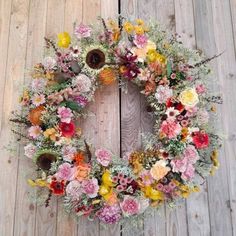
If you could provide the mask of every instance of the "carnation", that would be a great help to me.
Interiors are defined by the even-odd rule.
[[[99,219],[104,223],[109,224],[114,224],[118,222],[120,220],[121,216],[121,210],[119,205],[117,204],[113,204],[115,205],[104,205],[96,214]]]
[[[76,87],[78,90],[78,91],[82,93],[89,92],[91,87],[91,81],[89,77],[83,74],[81,74],[79,75],[72,80],[72,85]]]
[[[67,186],[66,189],[66,194],[74,199],[77,199],[78,200],[82,194],[83,193],[82,191],[82,187],[80,182],[76,180],[71,181]]]
[[[33,157],[37,150],[36,146],[31,143],[30,143],[24,147],[24,149],[25,153],[24,151],[25,156],[27,156],[29,158],[33,158]]]
[[[185,157],[188,161],[188,162],[193,164],[197,162],[196,161],[200,158],[199,157],[198,153],[196,149],[193,145],[188,145],[184,151],[183,153],[184,159]]]
[[[96,158],[97,156],[97,160],[101,165],[105,166],[108,166],[111,161],[112,157],[112,155],[108,150],[104,149],[97,149],[95,152]]]
[[[95,198],[97,195],[99,188],[98,182],[96,178],[91,178],[93,179],[87,179],[82,182],[82,184],[83,192],[90,198]]]
[[[193,165],[192,164],[188,164],[186,170],[181,174],[181,178],[187,181],[191,180],[194,176],[195,172],[195,169]]]
[[[165,135],[170,139],[175,138],[179,133],[180,135],[181,129],[181,127],[179,123],[171,119],[169,119],[164,121],[163,121],[162,125],[161,123],[160,132],[161,132]]]
[[[167,86],[166,86],[161,85],[157,87],[155,95],[156,98],[159,103],[165,103],[168,99],[168,98],[172,97],[173,93],[172,89],[171,89]]]
[[[59,119],[60,117],[61,122],[70,123],[71,121],[72,116],[73,118],[73,114],[70,108],[67,108],[63,106],[61,107],[59,107],[57,112],[58,114]]]
[[[69,181],[73,179],[75,172],[75,168],[72,168],[70,164],[68,163],[65,163],[61,164],[58,168],[58,170],[56,174],[55,175],[57,179],[61,180],[65,180]]]
[[[176,159],[171,161],[170,163],[172,167],[172,171],[175,172],[180,172],[182,173],[186,170],[188,162],[187,158],[184,158],[180,159]]]
[[[199,132],[195,132],[193,135],[193,142],[197,149],[201,149],[206,148],[209,146],[209,138],[208,134],[207,134],[203,132],[197,131]]]
[[[140,204],[138,200],[134,197],[126,195],[123,200],[120,204],[122,211],[124,216],[129,216],[134,215],[139,213],[140,209]]]

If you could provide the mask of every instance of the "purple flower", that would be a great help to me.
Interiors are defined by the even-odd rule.
[[[93,179],[87,179],[82,182],[82,184],[83,192],[90,198],[95,198],[97,195],[99,188],[98,182],[96,178],[91,178]]]
[[[63,106],[64,107],[59,107],[57,112],[58,114],[59,119],[60,117],[61,122],[68,123],[72,122],[71,121],[72,116],[73,118],[73,114],[70,108],[67,108]]]
[[[79,95],[79,96],[74,97],[74,99],[77,103],[83,107],[87,105],[88,101],[87,98],[86,98],[83,96]]]
[[[121,216],[121,210],[118,204],[114,204],[116,205],[104,205],[104,207],[99,210],[96,214],[99,219],[104,223],[109,224],[114,224],[118,222],[120,220]]]
[[[112,158],[112,154],[109,151],[105,149],[97,149],[95,152],[96,158],[97,156],[97,161],[103,166],[108,166],[110,163]]]
[[[74,33],[77,37],[79,39],[83,38],[87,38],[91,36],[91,33],[92,29],[88,26],[85,25],[81,23],[79,26],[75,27],[75,29]]]

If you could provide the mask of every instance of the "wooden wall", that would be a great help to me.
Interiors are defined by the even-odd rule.
[[[173,211],[165,207],[153,216],[146,217],[142,224],[145,236],[183,236],[187,235],[196,236],[202,235],[207,236],[236,236],[236,108],[235,104],[236,100],[235,92],[236,88],[236,0],[119,0],[64,0],[0,0],[0,143],[1,147],[0,156],[0,236],[72,236],[121,235],[119,226],[111,227],[107,230],[102,229],[99,224],[83,219],[77,225],[73,219],[66,217],[60,204],[55,199],[48,209],[38,207],[29,201],[27,195],[29,188],[26,183],[26,169],[31,168],[31,163],[23,155],[22,147],[18,146],[16,154],[11,155],[2,147],[13,140],[8,121],[11,111],[17,107],[19,86],[22,86],[27,78],[27,69],[42,59],[43,54],[44,36],[51,37],[64,30],[72,33],[72,25],[74,21],[88,23],[94,22],[99,15],[104,17],[117,16],[120,9],[122,15],[132,19],[139,17],[146,19],[156,19],[165,25],[168,29],[181,35],[184,43],[190,47],[202,49],[208,57],[224,51],[223,55],[212,62],[213,71],[212,78],[212,87],[217,88],[214,84],[219,83],[219,87],[224,98],[224,105],[218,110],[221,114],[218,126],[222,128],[226,138],[220,157],[221,167],[213,179],[211,176],[203,188],[203,192],[193,195],[177,209]],[[117,154],[140,147],[141,139],[138,134],[143,131],[150,131],[152,127],[152,116],[146,112],[146,104],[138,89],[131,83],[128,88],[129,94],[121,94],[116,83],[115,85],[97,92],[95,104],[91,104],[89,109],[96,115],[89,118],[83,125],[84,132],[93,142],[96,147],[105,146]],[[123,235],[129,236],[133,233],[123,233]]]

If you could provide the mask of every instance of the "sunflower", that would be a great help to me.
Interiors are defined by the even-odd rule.
[[[52,163],[57,161],[58,157],[58,154],[51,150],[39,150],[34,157],[34,160],[37,166],[41,169],[46,171],[50,169]]]

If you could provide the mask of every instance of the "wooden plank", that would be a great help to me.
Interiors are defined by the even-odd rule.
[[[81,23],[82,19],[82,0],[66,0],[65,2],[64,15],[64,31],[68,32],[71,36],[73,33],[73,26],[75,22]],[[78,225],[76,220],[74,217],[70,216],[66,213],[62,202],[60,201],[58,202],[57,227],[57,235],[65,235],[76,236],[77,234]]]
[[[223,114],[227,112],[232,112],[231,108],[232,106],[230,95],[234,97],[234,90],[235,82],[230,79],[229,72],[233,75],[235,74],[235,59],[232,35],[232,28],[229,28],[231,21],[229,13],[230,13],[228,2],[201,0],[203,1],[194,1],[194,10],[196,34],[197,47],[203,49],[207,56],[210,56],[223,51],[226,50],[222,56],[211,63],[214,70],[214,77],[218,78],[212,85],[214,89],[217,89],[216,82],[220,82],[220,86],[223,94],[227,94],[225,105],[221,107],[220,113]],[[220,156],[221,167],[214,177],[215,178],[209,178],[208,183],[209,208],[210,216],[211,235],[232,235],[232,225],[230,207],[230,201],[228,181],[227,177],[233,177],[232,169],[228,169],[227,161],[235,167],[235,160],[232,159],[235,152],[229,141],[226,141]],[[225,117],[221,117],[220,122],[223,118],[224,130],[232,132],[235,130],[235,126],[231,119],[227,115],[227,122]],[[230,121],[231,126],[228,125]],[[229,162],[230,158],[232,161]]]
[[[188,230],[190,235],[203,235],[208,236],[210,233],[209,212],[208,207],[208,200],[207,189],[206,184],[202,188],[202,192],[198,193],[193,193],[190,197],[186,202],[187,208],[187,214]],[[192,1],[184,0],[175,0],[175,11],[176,27],[176,31],[181,37],[181,39],[185,45],[191,48],[196,48],[195,31],[194,23],[193,6]]]
[[[236,49],[236,1],[234,0],[229,0],[230,4],[230,5],[231,21],[233,33],[234,45],[235,51]]]
[[[37,208],[36,221],[36,226],[35,235],[41,236],[42,235],[57,235],[57,204],[56,197],[51,199],[50,205],[47,209],[43,206]],[[58,33],[63,31],[64,21],[64,0],[48,0],[47,8],[46,25],[46,34],[45,36],[51,38],[56,38],[56,37]],[[41,37],[44,37],[44,35],[41,35]]]
[[[21,1],[5,1],[1,1],[1,31],[1,35],[0,39],[1,47],[3,53],[1,63],[1,69],[3,69],[4,74],[2,74],[0,85],[2,97],[1,98],[1,129],[0,134],[1,152],[2,158],[0,177],[1,194],[0,199],[0,209],[1,207],[0,220],[1,224],[0,231],[0,235],[13,235],[14,231],[14,219],[16,195],[16,187],[18,167],[18,158],[19,152],[18,145],[16,145],[17,151],[15,154],[10,154],[2,148],[10,142],[14,143],[14,140],[9,122],[9,118],[12,110],[16,109],[18,104],[18,100],[17,96],[18,92],[18,86],[23,83],[25,62],[27,36],[28,24],[28,14],[29,0],[23,0]]]
[[[26,177],[26,170],[33,170],[34,166],[31,160],[30,160],[24,156],[24,152],[21,146],[21,154],[19,160],[19,166],[17,184],[17,188],[16,197],[17,195],[16,205],[15,220],[14,235],[34,235],[35,227],[35,205],[29,201],[28,191],[33,191],[31,187],[27,184]],[[43,52],[44,40],[42,36],[45,34],[47,4],[46,0],[43,1],[37,0],[32,2],[31,1],[29,12],[28,37],[27,44],[26,65],[26,69],[25,74],[26,80],[30,78],[29,72],[34,64],[42,60]],[[27,83],[29,82],[25,81]]]

